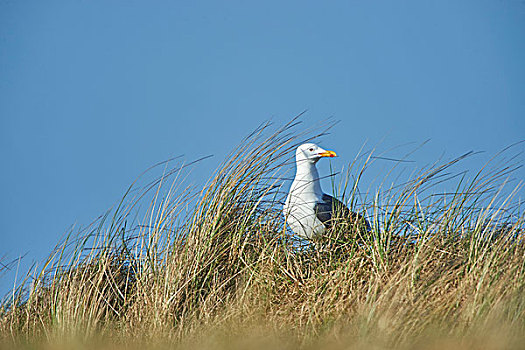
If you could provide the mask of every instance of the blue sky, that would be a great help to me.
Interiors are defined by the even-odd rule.
[[[416,166],[424,166],[443,154],[452,157],[470,150],[487,151],[469,163],[474,169],[507,145],[525,138],[525,2],[516,0],[434,1],[336,1],[326,5],[305,1],[213,1],[193,2],[171,1],[4,1],[0,1],[0,154],[2,160],[0,214],[0,255],[12,259],[27,253],[20,269],[44,258],[72,224],[85,225],[117,201],[134,178],[152,164],[183,153],[189,161],[212,153],[215,157],[202,164],[195,182],[203,182],[232,148],[261,122],[270,118],[281,124],[308,108],[304,123],[308,127],[329,116],[341,121],[322,145],[341,154],[331,165],[339,168],[352,159],[365,142],[386,149],[409,142],[431,141],[413,158]],[[1,292],[12,278],[0,278]],[[519,170],[517,178],[525,179],[525,171]]]

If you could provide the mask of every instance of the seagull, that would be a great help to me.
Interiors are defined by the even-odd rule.
[[[353,221],[363,223],[369,231],[370,229],[369,224],[361,215],[351,212],[344,203],[327,194],[323,193],[320,185],[318,172],[316,168],[316,164],[322,157],[335,157],[338,155],[333,151],[326,150],[313,143],[307,143],[299,146],[296,151],[296,174],[285,202],[283,210],[286,221],[294,233],[303,238],[311,240],[318,238],[324,234],[328,228],[332,227],[333,222],[332,218],[337,216],[347,218]]]

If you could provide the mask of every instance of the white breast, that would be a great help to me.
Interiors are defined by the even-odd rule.
[[[315,237],[324,233],[326,229],[322,223],[317,217],[315,211],[315,204],[321,200],[313,189],[313,186],[306,186],[298,181],[294,181],[287,198],[283,209],[286,221],[294,233],[304,238],[310,239]]]

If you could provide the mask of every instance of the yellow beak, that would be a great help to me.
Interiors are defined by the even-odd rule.
[[[325,151],[318,154],[321,157],[335,157],[338,155],[333,151]]]

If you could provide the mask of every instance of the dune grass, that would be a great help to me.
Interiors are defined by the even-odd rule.
[[[360,193],[358,184],[374,160],[374,152],[359,157],[333,182],[333,191],[355,211],[365,214],[373,228],[369,234],[340,223],[319,246],[296,239],[287,231],[281,211],[286,194],[282,179],[291,179],[294,149],[298,144],[322,137],[324,129],[301,130],[296,119],[280,128],[265,124],[252,133],[230,154],[201,191],[186,186],[192,165],[182,163],[170,168],[166,162],[163,175],[141,187],[133,184],[119,204],[85,229],[67,236],[44,264],[31,270],[24,282],[4,300],[0,309],[0,341],[2,348],[155,348],[228,349],[233,348],[424,349],[482,349],[523,348],[525,343],[525,275],[524,212],[515,196],[521,186],[509,187],[507,181],[516,165],[513,159],[499,164],[500,155],[474,175],[453,174],[450,169],[468,155],[430,165],[395,183],[388,181],[389,172],[372,191]],[[433,191],[444,184],[451,187],[447,194]]]

